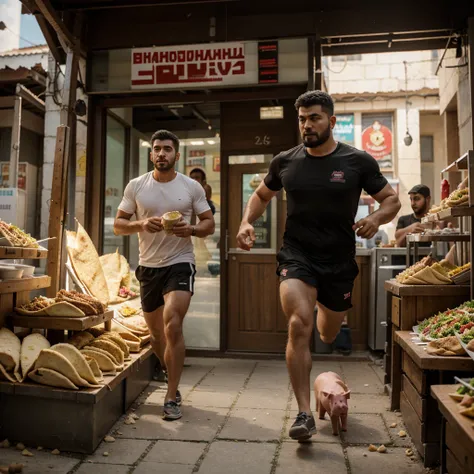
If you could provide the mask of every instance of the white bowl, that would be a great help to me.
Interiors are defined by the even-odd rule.
[[[12,265],[2,265],[4,266],[0,266],[0,279],[6,280],[17,279],[21,279],[23,275],[24,270],[19,268],[16,268]]]
[[[18,264],[3,261],[1,262],[0,263],[0,267],[1,267],[5,266],[23,270],[23,273],[22,278],[32,277],[34,275],[35,267],[30,265]]]

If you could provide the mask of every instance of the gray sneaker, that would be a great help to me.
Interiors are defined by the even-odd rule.
[[[178,405],[175,401],[169,401],[164,404],[163,416],[161,417],[165,420],[169,420],[170,421],[179,419],[183,416],[182,415],[181,411]]]
[[[309,415],[305,412],[299,412],[294,423],[291,427],[289,431],[289,436],[293,439],[300,441],[304,441],[310,439],[312,435],[316,433],[316,429],[314,417]]]

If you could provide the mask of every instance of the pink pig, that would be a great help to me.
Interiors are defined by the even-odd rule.
[[[319,414],[319,419],[324,419],[325,413],[328,413],[332,422],[333,434],[338,436],[339,428],[339,418],[341,421],[342,430],[347,432],[347,422],[348,406],[347,401],[350,397],[350,391],[339,375],[333,372],[326,372],[321,374],[315,379],[314,386],[316,402],[316,410]]]

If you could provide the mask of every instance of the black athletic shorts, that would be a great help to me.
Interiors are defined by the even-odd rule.
[[[351,299],[354,281],[359,272],[357,264],[353,258],[341,263],[321,263],[308,259],[302,252],[284,245],[277,256],[278,264],[277,274],[279,275],[281,281],[288,279],[298,279],[316,288],[318,293],[317,298],[320,303],[332,311],[341,312],[348,310],[352,307]]]
[[[196,270],[195,265],[188,263],[178,263],[167,267],[157,268],[139,266],[135,273],[137,278],[140,283],[140,294],[143,311],[148,313],[154,311],[164,304],[164,295],[172,291],[186,291],[194,293],[195,274]]]

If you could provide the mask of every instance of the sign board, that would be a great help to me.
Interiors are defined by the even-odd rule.
[[[181,87],[186,88],[221,85],[221,86],[257,83],[256,68],[249,65],[250,57],[246,52],[245,43],[237,42],[220,43],[141,48],[131,50],[131,89],[164,89]]]
[[[351,145],[354,145],[354,114],[336,114],[336,124],[333,130],[333,135],[335,140],[341,142]]]
[[[278,84],[278,41],[258,42],[258,80],[259,84]]]
[[[362,114],[362,149],[367,152],[377,160],[382,171],[393,169],[393,145],[392,118],[392,114]]]
[[[16,188],[0,188],[0,219],[24,229],[26,226],[26,194],[24,190]]]

